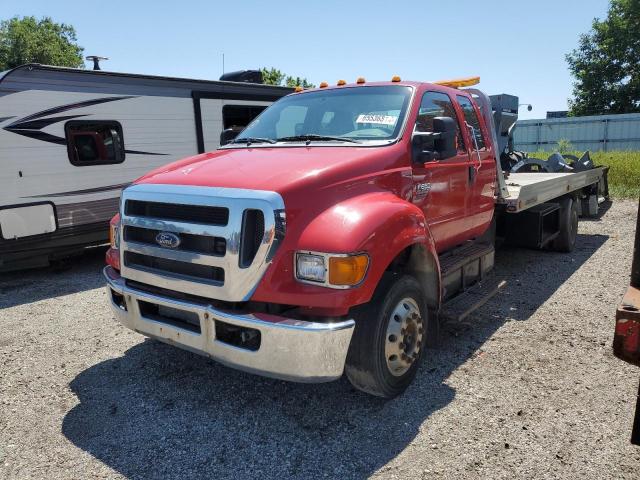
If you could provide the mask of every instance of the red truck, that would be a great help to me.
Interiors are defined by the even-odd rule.
[[[112,243],[104,273],[111,303],[118,321],[139,333],[205,355],[230,366],[266,376],[302,382],[331,381],[345,373],[355,387],[378,397],[395,397],[409,385],[428,346],[436,344],[444,308],[465,303],[465,295],[492,270],[496,235],[518,245],[569,252],[576,242],[578,215],[600,195],[605,170],[600,167],[578,172],[502,174],[498,139],[507,134],[501,123],[517,115],[517,106],[504,108],[477,89],[463,87],[477,83],[472,79],[434,83],[408,82],[395,77],[390,82],[321,84],[320,88],[292,93],[270,106],[234,139],[214,152],[197,155],[150,172],[123,191],[119,214],[111,221]]]

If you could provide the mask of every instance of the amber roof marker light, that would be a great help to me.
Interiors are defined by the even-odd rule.
[[[366,81],[364,77],[358,77],[356,81],[357,84],[364,84]]]
[[[324,81],[319,84],[319,88],[326,88],[328,87],[328,83]]]
[[[300,86],[296,86],[294,90],[296,93],[301,92],[304,90],[303,87]]]
[[[346,85],[347,82],[345,80],[341,79],[337,81],[337,86],[342,86]]]
[[[401,77],[397,75],[396,75],[392,77],[391,81],[394,82],[399,82],[401,81]]]

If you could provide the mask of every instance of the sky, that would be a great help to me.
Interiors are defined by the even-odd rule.
[[[595,17],[604,18],[608,7],[608,0],[483,0],[434,1],[428,0],[342,1],[205,1],[117,0],[85,2],[78,0],[0,0],[0,19],[28,15],[52,17],[56,21],[73,25],[85,54],[110,57],[103,65],[104,70],[216,80],[225,71],[275,66],[289,75],[305,77],[316,84],[344,79],[351,83],[360,75],[371,81],[386,80],[397,74],[406,80],[429,81],[480,75],[480,88],[489,94],[506,93],[518,95],[521,103],[532,104],[534,110],[520,109],[520,118],[545,118],[547,110],[566,110],[573,82],[564,55],[577,47],[580,34],[588,32]]]

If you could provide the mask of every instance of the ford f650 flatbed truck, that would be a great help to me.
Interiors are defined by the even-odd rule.
[[[150,172],[123,191],[118,215],[111,221],[112,243],[105,272],[110,301],[118,321],[139,333],[208,356],[230,366],[258,374],[301,382],[331,381],[345,373],[355,387],[373,395],[392,397],[401,393],[412,380],[426,349],[437,341],[442,309],[458,301],[493,268],[495,233],[510,242],[531,247],[570,251],[575,244],[579,211],[596,208],[605,168],[565,173],[514,173],[506,178],[500,168],[498,138],[505,130],[500,122],[517,114],[517,97],[515,109],[497,105],[478,89],[460,88],[475,83],[469,80],[434,83],[405,82],[396,77],[390,82],[367,83],[364,79],[291,94],[273,104],[231,141],[214,152],[194,156]]]

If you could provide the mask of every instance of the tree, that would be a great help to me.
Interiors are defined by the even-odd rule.
[[[17,17],[0,22],[0,71],[16,67],[26,63],[39,63],[60,66],[83,68],[83,48],[77,45],[76,32],[71,25],[55,23],[48,16],[38,20],[32,16],[21,18]]]
[[[274,67],[267,69],[266,67],[261,69],[263,79],[263,83],[271,85],[293,87],[300,86],[304,88],[313,88],[316,87],[305,78],[289,76]]]
[[[285,79],[285,83],[287,87],[293,87],[300,86],[306,89],[309,88],[315,88],[315,85],[311,83],[305,78],[287,76]]]
[[[574,98],[569,100],[570,115],[585,115],[640,112],[640,0],[612,0],[605,20],[593,19],[591,32],[580,36],[579,47],[566,56],[570,71],[576,79],[573,92]]]
[[[262,75],[262,79],[264,84],[280,86],[285,78],[285,74],[279,70],[272,67],[273,68],[267,69],[266,67],[261,69]]]

